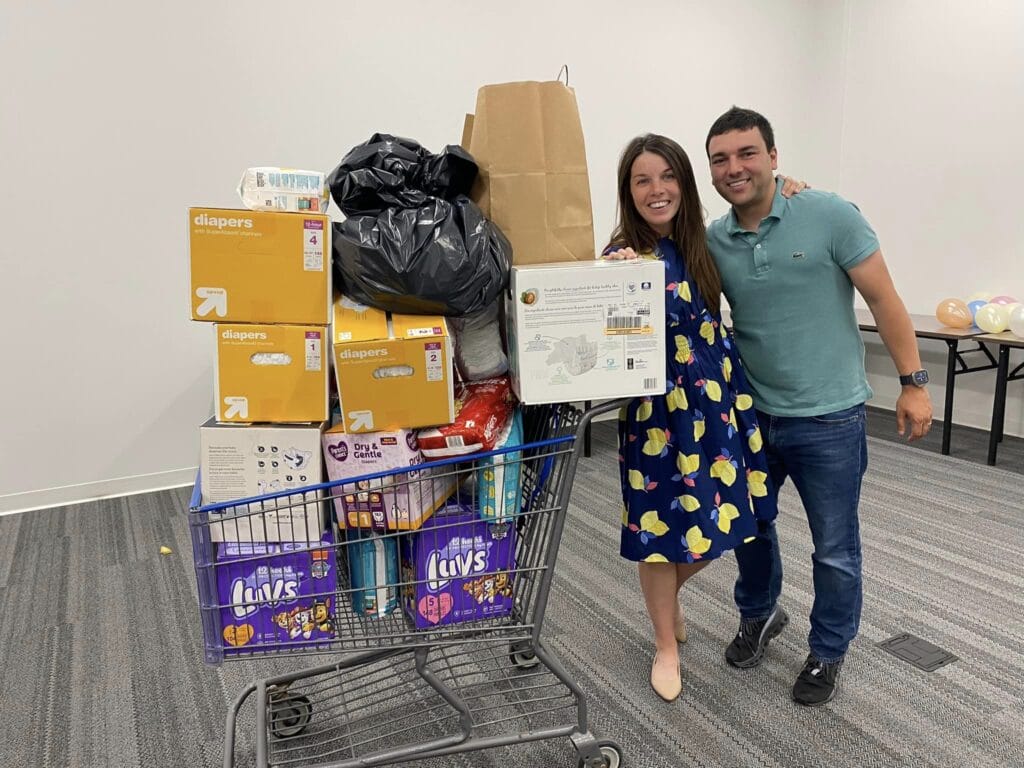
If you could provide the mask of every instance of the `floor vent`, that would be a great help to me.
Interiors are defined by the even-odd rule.
[[[920,638],[908,633],[904,633],[878,643],[878,646],[899,658],[927,672],[931,672],[957,660],[956,656]]]

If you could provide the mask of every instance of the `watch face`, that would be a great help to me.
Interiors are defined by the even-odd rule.
[[[912,373],[911,376],[914,384],[918,386],[925,386],[929,381],[928,371],[924,370],[919,370]]]

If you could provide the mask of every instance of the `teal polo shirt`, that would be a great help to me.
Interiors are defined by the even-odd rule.
[[[862,403],[873,396],[864,371],[864,347],[853,308],[854,288],[846,272],[880,248],[877,237],[856,206],[834,194],[808,188],[788,200],[782,196],[779,179],[771,211],[755,233],[742,230],[732,210],[708,227],[707,242],[722,277],[723,291],[730,305],[732,326],[757,409],[778,416],[819,416]]]

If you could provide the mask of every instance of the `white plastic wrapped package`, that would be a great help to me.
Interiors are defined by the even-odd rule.
[[[504,375],[508,370],[508,361],[503,348],[499,324],[499,303],[495,302],[481,312],[461,317],[450,318],[455,344],[455,363],[462,380],[475,381]]]
[[[518,514],[520,507],[521,455],[518,451],[489,457],[480,461],[481,467],[476,474],[476,488],[477,508],[481,517],[488,522],[505,522]],[[523,444],[523,430],[521,414],[518,407],[494,446],[495,449],[517,446]]]
[[[274,167],[247,168],[240,181],[238,189],[243,205],[250,210],[308,213],[324,213],[329,203],[329,192],[324,174],[320,172]]]

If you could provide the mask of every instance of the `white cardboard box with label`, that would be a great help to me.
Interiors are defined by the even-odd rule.
[[[320,442],[326,423],[299,425],[252,424],[248,425],[218,423],[212,418],[200,427],[200,475],[203,504],[214,504],[315,485],[325,481]],[[325,502],[304,503],[301,495],[297,494],[245,507],[228,509],[222,522],[211,522],[209,527],[213,541],[237,541],[244,542],[319,541],[324,529]],[[229,519],[237,513],[244,513],[241,517]],[[247,512],[260,512],[248,517]]]
[[[513,266],[511,272],[511,296],[508,303],[508,343],[513,388],[522,404],[539,404],[665,394],[666,362],[665,339],[665,275],[663,262],[653,260],[574,262]]]

